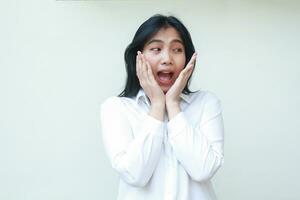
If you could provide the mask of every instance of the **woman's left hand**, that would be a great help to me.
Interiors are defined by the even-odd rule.
[[[189,62],[186,66],[181,72],[177,78],[175,82],[166,94],[166,105],[168,108],[168,105],[177,105],[179,106],[180,99],[180,95],[182,92],[187,83],[188,80],[191,75],[194,68],[197,55],[197,53],[194,53],[191,58]]]

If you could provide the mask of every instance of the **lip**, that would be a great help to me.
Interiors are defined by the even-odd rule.
[[[172,85],[173,81],[174,72],[173,74],[173,72],[165,71],[160,71],[158,72],[157,73],[157,80],[159,83],[159,85]]]

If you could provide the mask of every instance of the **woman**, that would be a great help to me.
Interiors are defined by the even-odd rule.
[[[176,18],[172,16],[154,15],[143,23],[139,28],[125,52],[125,59],[127,74],[125,89],[118,97],[109,97],[101,106],[101,118],[104,146],[113,167],[120,177],[118,200],[209,200],[216,199],[210,180],[223,163],[223,152],[224,132],[220,100],[211,92],[202,90],[191,92],[188,86],[196,61],[196,53],[189,33],[185,26]]]

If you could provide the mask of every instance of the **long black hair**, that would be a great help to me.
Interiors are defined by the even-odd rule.
[[[141,87],[138,78],[136,74],[136,59],[137,51],[142,51],[146,43],[162,28],[166,28],[171,27],[177,30],[184,44],[186,61],[185,66],[186,66],[195,51],[195,49],[189,32],[180,20],[173,16],[165,16],[160,14],[156,14],[147,20],[140,26],[136,32],[132,41],[127,47],[124,54],[125,63],[127,75],[126,83],[124,90],[117,96],[124,97],[131,97],[136,96],[138,92]],[[190,76],[184,89],[183,93],[187,94],[192,93],[188,88],[191,76]]]

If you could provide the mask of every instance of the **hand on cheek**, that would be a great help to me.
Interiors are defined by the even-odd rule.
[[[180,112],[180,106],[179,108],[180,99],[180,95],[182,92],[187,83],[188,80],[191,75],[194,68],[197,55],[198,54],[194,53],[189,62],[186,66],[180,73],[175,82],[166,94],[166,105],[169,117],[169,119],[173,118],[176,114]]]
[[[139,81],[141,86],[146,94],[149,98],[151,102],[151,105],[161,105],[165,106],[165,96],[163,92],[155,79],[150,65],[143,54],[139,51],[138,52],[136,59],[136,70]]]

